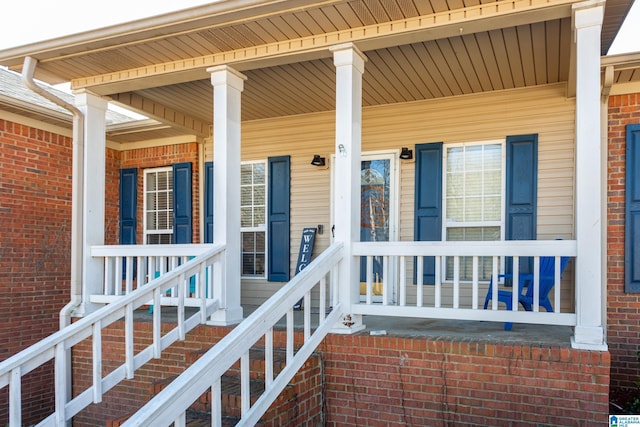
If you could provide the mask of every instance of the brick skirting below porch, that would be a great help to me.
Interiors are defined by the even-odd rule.
[[[298,408],[287,407],[289,425],[364,426],[406,425],[410,426],[487,425],[576,426],[603,425],[607,422],[610,360],[609,353],[571,349],[569,344],[511,341],[498,337],[494,339],[440,335],[412,336],[371,336],[368,331],[355,335],[329,335],[317,349],[320,369],[314,368],[293,380],[294,384],[285,391]],[[90,406],[74,419],[75,426],[103,426],[108,421],[133,412],[150,398],[158,381],[178,374],[231,329],[221,327],[199,326],[185,340],[164,351],[162,360],[154,360],[136,372],[136,378],[124,382],[106,394],[103,403]],[[91,378],[91,345],[89,341],[74,350],[74,386],[86,385]],[[123,324],[117,324],[103,332],[104,366],[123,353]],[[136,342],[151,341],[151,323],[135,322]],[[285,332],[275,331],[274,342],[276,347],[284,348],[286,337]],[[317,397],[305,392],[305,382]],[[296,334],[296,345],[302,342],[301,334]],[[260,425],[277,425],[266,422]],[[278,418],[270,413],[270,419]]]
[[[350,336],[332,335],[327,338],[321,347],[325,369],[326,417],[328,426],[362,425],[455,426],[516,426],[532,425],[574,426],[603,425],[607,422],[610,359],[607,352],[580,351],[564,346],[532,343],[476,341],[462,338],[408,338],[388,336],[381,337],[364,335]]]

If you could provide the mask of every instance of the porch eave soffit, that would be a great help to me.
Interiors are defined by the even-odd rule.
[[[151,119],[179,130],[199,137],[207,137],[210,133],[209,128],[210,124],[192,116],[176,110],[169,106],[132,92],[131,92],[110,95],[112,101],[125,107],[133,110]]]
[[[173,61],[146,65],[141,67],[72,79],[73,89],[85,88],[102,95],[108,95],[205,79],[209,77],[206,69],[213,66],[227,64],[240,71],[244,71],[331,57],[329,47],[340,43],[353,42],[363,51],[367,51],[470,34],[503,28],[563,18],[571,16],[571,6],[576,0],[511,0],[473,6],[400,20],[265,44]],[[56,61],[80,58],[80,53],[66,57],[42,61],[40,68],[47,73],[49,66],[56,68]]]

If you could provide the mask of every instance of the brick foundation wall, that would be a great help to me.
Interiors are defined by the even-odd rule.
[[[0,311],[2,318],[0,333],[0,362],[56,331],[59,324],[59,311],[69,300],[71,207],[72,143],[71,138],[0,119],[0,229]],[[53,373],[50,364],[28,375],[23,382],[23,420],[26,426],[41,415],[50,413],[53,403]],[[5,387],[0,393],[0,425],[4,425],[8,417],[8,393]]]
[[[424,426],[549,425],[577,426],[604,425],[607,421],[608,407],[609,353],[582,351],[564,347],[525,343],[473,342],[468,339],[450,339],[441,337],[434,340],[413,338],[329,335],[321,347],[325,368],[326,426],[364,425],[371,426],[406,425]]]
[[[329,335],[317,350],[322,360],[320,368],[324,383],[318,384],[317,375],[310,376],[307,384],[296,389],[296,407],[289,409],[288,422],[280,425],[303,425],[305,414],[312,413],[319,406],[324,408],[324,426],[378,426],[401,425],[430,426],[461,425],[503,425],[534,426],[545,425],[586,426],[605,425],[608,413],[609,353],[570,349],[569,344],[561,346],[530,343],[473,341],[469,339],[427,338],[408,338],[388,336],[375,337],[363,335]],[[92,406],[75,419],[74,425],[100,425],[106,417],[127,413],[139,407],[149,395],[149,384],[158,378],[175,375],[189,359],[188,354],[200,351],[216,341],[231,329],[201,326],[189,335],[186,343],[177,343],[164,353],[163,362],[153,361],[135,374],[136,378],[119,386],[105,396],[104,404]],[[75,384],[88,383],[90,372],[90,342],[85,349],[74,351]],[[107,334],[108,344],[102,347],[111,357],[114,350],[122,348],[122,329],[115,327]],[[151,334],[150,325],[136,324],[136,338],[148,341]],[[274,346],[284,348],[286,338],[284,332],[275,331]],[[296,334],[296,345],[302,344],[301,334]]]
[[[640,294],[624,293],[625,204],[625,176],[626,124],[640,124],[640,94],[611,96],[609,100],[608,133],[608,149],[607,170],[608,174],[607,191],[607,205],[608,209],[607,228],[607,304],[608,308],[607,325],[607,340],[611,357],[611,387],[636,387],[635,381],[640,380],[640,358],[638,354],[640,350]]]

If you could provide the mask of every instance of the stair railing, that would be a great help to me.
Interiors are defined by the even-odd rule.
[[[187,409],[205,392],[211,390],[211,426],[218,427],[222,425],[221,396],[221,379],[227,370],[239,360],[240,364],[241,399],[241,419],[237,426],[251,426],[255,425],[344,313],[336,299],[337,291],[336,284],[329,281],[333,298],[331,306],[327,307],[327,277],[343,258],[343,243],[336,243],[327,249],[303,270],[173,381],[121,426],[167,426],[173,423],[177,426],[185,426]],[[265,390],[251,406],[249,363],[249,350],[264,339],[265,359]],[[274,377],[273,362],[273,327],[286,316],[286,367]],[[294,304],[303,299],[304,343],[295,351],[294,346]],[[318,305],[318,326],[311,332],[312,290]]]
[[[153,358],[160,358],[162,351],[178,340],[184,340],[186,333],[198,325],[204,323],[218,309],[218,300],[206,299],[204,290],[207,280],[211,280],[213,268],[223,268],[222,256],[225,250],[225,245],[215,245],[209,250],[108,305],[96,311],[0,363],[0,389],[9,386],[9,427],[22,427],[22,412],[21,401],[22,377],[53,359],[55,374],[55,412],[40,422],[37,426],[63,426],[82,410],[92,403],[101,403],[103,394],[125,379],[133,379],[135,369],[139,368]],[[177,326],[163,335],[161,334],[162,310],[153,310],[153,342],[137,353],[134,352],[134,311],[151,302],[157,307],[161,306],[162,296],[173,289],[177,290]],[[72,347],[88,339],[92,339],[92,385],[71,399],[69,353]],[[102,350],[102,330],[123,317],[125,326],[125,349],[124,362],[103,377]],[[187,318],[185,299],[191,280],[194,276],[200,297],[199,310]]]

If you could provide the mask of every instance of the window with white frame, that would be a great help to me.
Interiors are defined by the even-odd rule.
[[[242,276],[247,277],[254,277],[261,278],[265,277],[266,253],[266,164],[263,160],[259,162],[243,163],[241,167],[241,223],[242,245]]]
[[[144,240],[146,244],[170,244],[173,240],[173,171],[171,167],[164,167],[145,170],[144,175]]]
[[[504,190],[504,141],[491,141],[476,143],[452,144],[446,146],[444,155],[445,173],[445,210],[444,233],[446,241],[487,241],[502,240],[504,236],[503,200]],[[479,261],[479,280],[489,280],[492,272],[492,257],[481,257]],[[460,280],[472,280],[472,257],[461,257],[460,262]],[[448,257],[446,261],[446,280],[453,280],[453,257]]]

